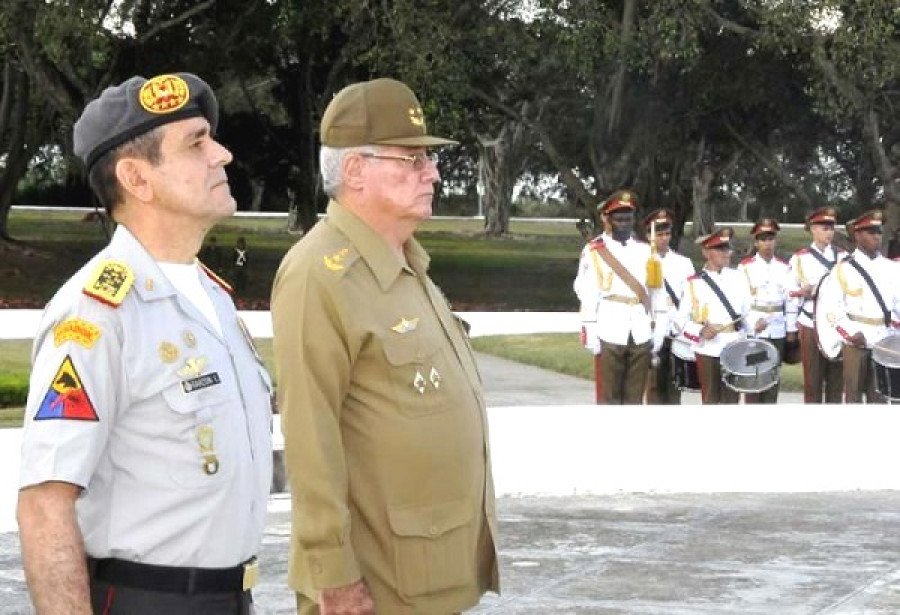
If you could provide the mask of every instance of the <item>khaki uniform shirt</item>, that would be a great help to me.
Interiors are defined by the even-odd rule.
[[[413,238],[405,244],[406,265],[370,227],[335,201],[329,204],[327,216],[286,254],[275,279],[272,307],[276,362],[287,468],[294,500],[289,585],[315,601],[320,589],[345,586],[364,576],[372,592],[378,614],[457,613],[477,603],[484,591],[499,589],[494,537],[497,533],[485,406],[475,361],[463,328],[427,274],[428,256]]]
[[[226,290],[204,274],[201,281],[212,302],[223,330],[222,335],[171,285],[154,260],[124,226],[119,226],[109,245],[68,281],[46,307],[35,342],[22,451],[20,487],[51,481],[69,482],[84,488],[77,502],[77,518],[88,555],[98,558],[112,557],[158,565],[199,567],[233,567],[256,554],[262,538],[272,473],[270,379],[241,328],[232,300]],[[99,265],[113,259],[134,273],[134,284],[116,308],[82,292]],[[110,268],[104,279],[112,286],[119,284],[112,278],[123,269]]]

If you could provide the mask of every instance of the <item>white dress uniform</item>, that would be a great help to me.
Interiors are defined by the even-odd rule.
[[[653,292],[655,318],[654,339],[653,347],[655,351],[659,350],[666,336],[670,335],[674,337],[672,348],[673,353],[682,358],[687,359],[693,356],[690,346],[683,339],[679,339],[680,329],[677,324],[677,311],[676,300],[680,303],[688,279],[695,274],[695,268],[690,259],[670,249],[660,259],[662,263],[663,275],[665,283],[663,289]]]
[[[596,288],[596,279],[593,275],[593,258],[599,258],[593,252],[590,243],[586,243],[582,250],[579,259],[579,267],[573,284],[573,288],[579,300],[579,317],[582,329],[582,345],[594,355],[599,355],[602,350],[602,344],[597,335],[597,308],[599,300],[599,295]],[[600,239],[600,235],[596,239]]]
[[[850,257],[869,274],[891,314],[892,326],[885,325],[883,312],[869,285],[858,271],[846,260],[839,262],[829,275],[834,276],[836,284],[823,285],[817,309],[824,310],[826,321],[846,343],[856,332],[862,332],[870,349],[883,338],[894,333],[900,319],[900,286],[897,282],[900,269],[896,263],[879,254],[873,259],[856,249]]]
[[[594,334],[599,341],[626,346],[630,337],[634,344],[646,343],[651,338],[651,317],[636,295],[620,277],[618,277],[589,243],[582,251],[578,271],[573,286],[582,306],[582,320],[588,322],[592,313],[595,324]],[[599,237],[612,254],[641,284],[645,284],[647,262],[650,256],[649,244],[629,238],[624,245],[606,233]]]
[[[694,352],[703,356],[719,357],[723,348],[729,343],[744,336],[737,328],[740,324],[733,324],[731,316],[717,295],[699,273],[688,279],[675,321],[681,330],[680,337],[691,343]],[[728,300],[737,315],[746,317],[750,310],[751,300],[745,277],[734,268],[724,267],[718,272],[706,271]],[[705,324],[723,326],[723,330],[710,340],[705,340],[699,335]]]
[[[118,227],[110,244],[69,280],[47,306],[35,342],[23,442],[20,487],[61,480],[84,488],[77,502],[77,518],[87,554],[94,558],[113,558],[158,565],[211,568],[234,567],[254,556],[263,534],[272,468],[271,413],[271,382],[225,288],[196,268],[221,325],[221,334],[184,295],[177,291],[145,249],[123,225]],[[108,304],[110,287],[120,295]]]
[[[793,286],[788,263],[774,255],[768,262],[758,254],[742,260],[737,269],[745,278],[752,302],[747,317],[747,326],[750,331],[755,331],[755,323],[764,318],[767,324],[766,328],[755,334],[757,337],[769,339],[784,339],[787,332],[796,332],[797,311],[796,303],[790,295]]]
[[[794,253],[789,262],[789,268],[791,279],[791,287],[795,289],[806,287],[816,288],[821,280],[830,270],[816,255],[833,264],[847,255],[845,250],[829,245],[820,251],[813,242],[809,247],[803,248]],[[798,307],[797,323],[808,328],[813,328],[814,305],[815,297],[801,298]]]

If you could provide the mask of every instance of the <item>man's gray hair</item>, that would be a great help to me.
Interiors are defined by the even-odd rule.
[[[342,166],[344,160],[347,155],[354,153],[366,153],[375,154],[380,151],[380,147],[371,145],[343,148],[338,148],[322,145],[320,149],[320,173],[322,178],[323,188],[326,195],[333,199],[343,183]]]

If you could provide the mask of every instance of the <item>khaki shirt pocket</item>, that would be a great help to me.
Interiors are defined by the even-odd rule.
[[[477,533],[477,525],[474,521],[478,513],[477,508],[469,501],[460,500],[442,504],[418,507],[391,507],[388,511],[390,527],[393,533],[394,561],[400,595],[411,598],[464,586],[472,582],[476,574],[474,568]]]
[[[235,453],[232,449],[234,434],[229,433],[227,418],[227,407],[229,403],[224,386],[220,384],[190,393],[185,393],[180,382],[166,388],[162,393],[165,403],[174,416],[166,418],[172,423],[173,434],[171,450],[166,451],[165,457],[168,461],[168,472],[171,479],[181,487],[202,489],[218,486],[234,472]]]
[[[383,350],[388,366],[388,374],[398,410],[405,415],[411,418],[429,415],[450,410],[444,379],[447,370],[440,340],[429,338],[422,335],[408,334],[402,336],[390,337],[383,340]]]

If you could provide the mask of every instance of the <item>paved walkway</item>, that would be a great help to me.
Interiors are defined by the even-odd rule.
[[[877,615],[900,612],[900,491],[861,491],[836,493],[774,494],[621,494],[601,496],[499,498],[502,596],[488,596],[472,614],[673,615],[750,614],[754,615],[859,614]],[[479,355],[490,407],[536,404],[558,405],[583,403],[593,397],[593,383]],[[287,499],[277,495],[270,504],[270,516],[262,551],[263,575],[256,593],[259,615],[293,613],[293,598],[285,582],[290,523]],[[0,614],[30,614],[16,533],[1,533],[0,538]],[[597,472],[617,472],[613,465],[595,468]],[[760,459],[767,455],[765,443],[759,443]],[[714,469],[718,460],[709,458],[709,468]],[[536,458],[547,453],[536,447]]]

